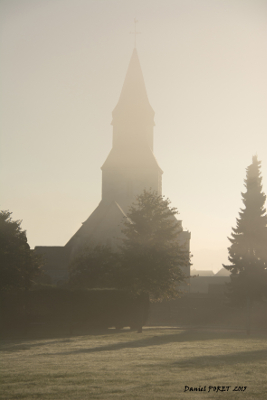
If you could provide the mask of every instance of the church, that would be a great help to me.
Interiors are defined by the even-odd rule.
[[[68,266],[74,256],[83,246],[88,245],[94,246],[98,244],[106,245],[116,248],[122,235],[121,231],[123,218],[125,218],[129,207],[134,201],[137,195],[141,194],[145,189],[150,190],[162,195],[162,172],[153,152],[153,142],[154,112],[149,102],[142,72],[136,48],[134,48],[118,102],[112,113],[113,138],[111,150],[106,160],[102,166],[102,198],[98,206],[77,231],[64,246],[39,246],[35,248],[36,252],[43,255],[45,260],[44,271],[51,277],[54,284],[58,284],[68,278]],[[179,221],[180,226],[179,241],[189,252],[190,232],[183,230],[181,221]],[[190,275],[189,269],[186,274]]]

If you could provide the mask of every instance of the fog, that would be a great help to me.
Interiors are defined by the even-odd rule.
[[[178,209],[185,229],[191,231],[191,246],[194,268],[217,271],[227,259],[228,236],[242,206],[241,197],[246,169],[255,153],[262,162],[263,190],[267,192],[267,121],[266,117],[267,89],[266,71],[267,3],[262,1],[139,1],[84,1],[80,0],[48,1],[1,1],[2,102],[1,165],[1,209],[10,209],[15,219],[22,219],[31,248],[37,245],[63,246],[98,205],[101,199],[101,168],[112,147],[112,112],[118,102],[134,45],[134,17],[138,20],[137,48],[149,101],[155,113],[154,154],[164,173],[162,179],[162,191]]]

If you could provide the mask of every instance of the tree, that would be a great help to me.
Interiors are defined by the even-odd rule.
[[[260,170],[261,161],[258,161],[257,156],[253,156],[251,165],[249,165],[246,171],[246,177],[245,182],[246,192],[242,194],[242,200],[245,207],[241,210],[237,219],[237,223],[236,228],[232,228],[231,238],[228,238],[232,245],[228,248],[230,265],[224,265],[225,268],[231,272],[231,295],[232,299],[241,303],[248,301],[261,299],[267,292],[267,219],[266,210],[264,207],[266,196],[262,191],[262,180]]]
[[[12,213],[8,211],[1,211],[0,214],[0,289],[1,291],[12,288],[19,289],[29,289],[32,284],[35,277],[39,275],[40,269],[40,260],[30,248],[29,244],[27,242],[26,231],[23,231],[21,227],[21,221],[13,221],[11,217]]]
[[[118,262],[118,257],[116,253],[114,253],[110,247],[98,245],[99,246],[92,247],[88,246],[83,248],[73,260],[70,266],[69,281],[69,286],[79,288],[106,288],[115,286],[114,277],[116,274],[116,269]]]
[[[134,293],[151,295],[154,299],[173,298],[178,296],[177,285],[186,279],[181,267],[189,265],[189,252],[179,242],[179,235],[182,229],[180,224],[175,217],[178,213],[177,209],[170,206],[170,200],[150,191],[145,191],[136,198],[136,202],[130,207],[127,217],[124,221],[124,227],[123,232],[125,236],[122,246],[120,247],[121,255],[121,269],[119,286],[126,288]]]
[[[122,243],[117,252],[106,246],[100,246],[83,248],[81,252],[74,259],[71,265],[69,283],[70,287],[83,288],[112,288],[121,290],[129,294],[134,306],[134,314],[129,311],[131,319],[130,326],[138,329],[138,332],[142,332],[142,327],[147,319],[149,304],[149,294],[155,299],[173,298],[178,296],[177,285],[185,280],[185,276],[180,267],[189,266],[189,252],[179,242],[179,235],[182,230],[180,223],[176,220],[175,216],[178,212],[176,208],[171,208],[169,199],[165,199],[155,193],[144,191],[136,200],[130,208],[128,215],[124,222]]]

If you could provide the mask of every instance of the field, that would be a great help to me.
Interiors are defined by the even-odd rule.
[[[1,340],[1,386],[0,399],[10,400],[15,399],[73,400],[96,399],[204,399],[267,399],[267,335],[253,334],[250,338],[241,332],[205,331],[190,331],[173,328],[144,328],[142,335],[126,329],[120,332],[111,329],[105,332],[98,332],[69,337],[31,338],[20,340]],[[215,387],[230,386],[229,390],[215,392],[212,388],[209,392],[209,386]],[[184,391],[186,387],[203,388],[203,391]],[[234,391],[236,386],[246,387],[245,391]]]

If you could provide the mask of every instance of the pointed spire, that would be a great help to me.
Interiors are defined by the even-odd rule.
[[[129,123],[135,123],[143,121],[145,119],[147,124],[152,122],[154,126],[154,112],[149,102],[146,90],[143,76],[138,56],[136,48],[134,48],[120,96],[119,100],[112,114],[113,118],[112,124],[114,125],[118,122],[120,125],[123,119]]]

